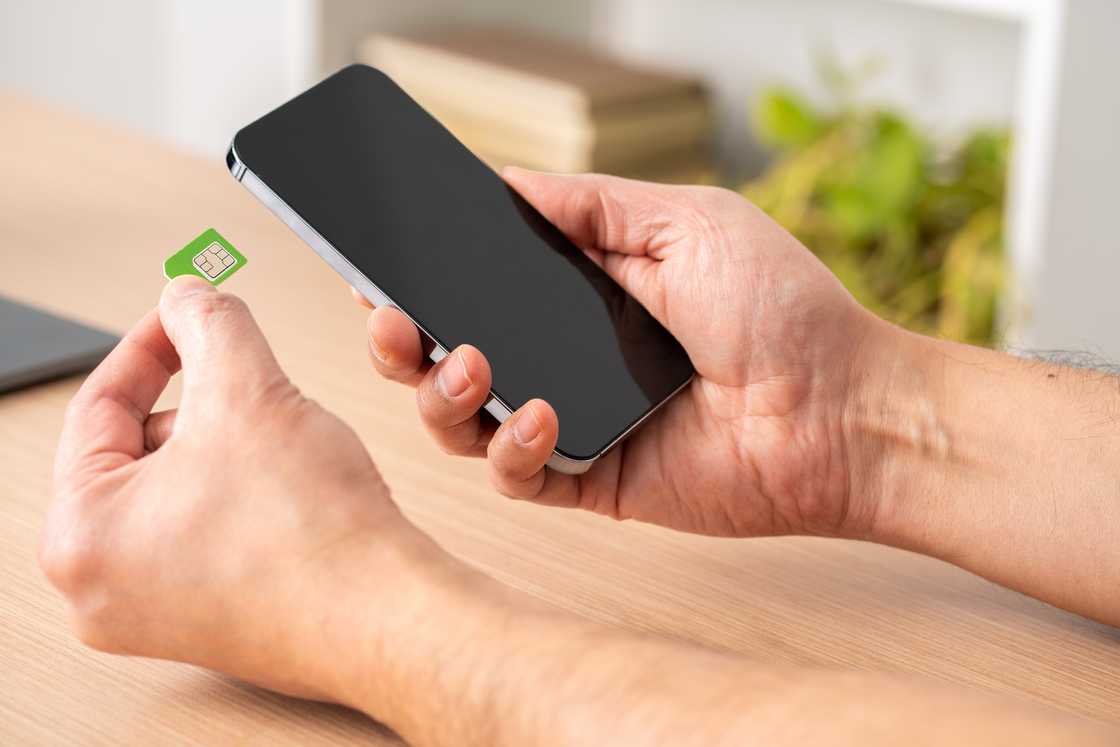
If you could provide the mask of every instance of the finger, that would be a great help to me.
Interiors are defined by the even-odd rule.
[[[359,305],[372,310],[374,307],[372,303],[359,291],[354,287],[350,285],[350,291],[353,298]]]
[[[691,188],[646,182],[599,174],[554,174],[507,166],[502,172],[503,179],[574,242],[587,249],[658,258],[677,236],[675,226],[690,209],[684,197]]]
[[[97,473],[111,470],[144,456],[144,423],[152,407],[174,373],[179,370],[180,361],[160,322],[158,312],[153,310],[137,323],[85,381],[67,408],[56,460],[55,475],[59,482],[83,480]]]
[[[172,409],[153,413],[144,422],[144,442],[145,452],[154,452],[170,439],[176,421],[177,409]]]
[[[487,456],[493,483],[500,492],[512,498],[537,501],[545,497],[546,484],[555,495],[549,497],[548,503],[563,499],[563,494],[575,491],[575,477],[546,471],[545,467],[555,447],[559,430],[557,417],[554,410],[544,400],[534,399],[520,408],[498,428],[487,449]]]
[[[481,418],[479,412],[489,395],[491,383],[491,371],[488,363],[480,351],[470,345],[462,345],[434,366],[418,387],[417,400],[421,418],[436,442],[445,452],[463,456],[483,456],[486,446],[495,429]]]
[[[663,293],[656,275],[657,266],[674,244],[680,244],[685,229],[696,214],[687,196],[692,188],[650,183],[597,174],[564,175],[530,171],[509,166],[502,172],[503,178],[542,214],[585,251],[616,282],[640,302],[656,317],[664,322]]]
[[[181,276],[170,281],[165,287],[160,300],[159,313],[164,329],[178,352],[183,368],[183,406],[187,407],[192,399],[217,393],[241,397],[266,387],[284,377],[268,344],[244,302],[236,296],[219,292],[208,283],[194,276]]]
[[[419,330],[399,309],[387,305],[371,311],[367,323],[368,343],[371,360],[376,370],[386,378],[415,387],[420,384],[430,367],[429,362],[424,351]]]

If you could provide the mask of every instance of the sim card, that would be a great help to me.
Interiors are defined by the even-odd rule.
[[[248,260],[214,229],[210,228],[192,241],[186,246],[165,260],[164,265],[164,274],[169,279],[182,275],[191,274],[201,277],[214,285],[222,283],[243,266]]]

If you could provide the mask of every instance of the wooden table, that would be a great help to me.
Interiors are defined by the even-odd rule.
[[[331,270],[228,175],[220,152],[203,161],[145,139],[12,97],[0,99],[0,254],[7,268],[0,276],[0,293],[121,332],[155,304],[162,285],[161,260],[209,226],[214,226],[250,257],[250,265],[223,288],[246,298],[289,375],[308,394],[355,426],[407,514],[454,553],[518,588],[609,624],[679,636],[766,660],[904,671],[1011,692],[1120,724],[1120,631],[1062,612],[927,558],[868,544],[799,538],[730,541],[688,536],[653,527],[507,501],[488,487],[481,463],[447,458],[427,441],[416,419],[411,391],[380,381],[366,363],[363,313]],[[81,381],[76,377],[0,397],[0,743],[264,744],[393,743],[394,737],[356,712],[280,697],[186,665],[105,656],[82,648],[69,632],[63,602],[48,586],[35,564],[37,539],[48,498],[50,468],[63,408]],[[175,402],[174,385],[159,406]]]

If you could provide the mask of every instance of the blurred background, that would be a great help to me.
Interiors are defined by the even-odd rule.
[[[345,64],[360,60],[384,69],[481,156],[495,166],[511,163],[555,171],[602,171],[667,182],[720,184],[743,192],[805,241],[864,303],[882,315],[919,331],[987,345],[1093,351],[1120,362],[1120,240],[1113,228],[1120,156],[1115,134],[1120,124],[1120,44],[1120,4],[1109,0],[648,0],[477,0],[473,2],[361,0],[118,0],[106,3],[4,0],[0,5],[0,87],[114,122],[220,162],[235,130]]]

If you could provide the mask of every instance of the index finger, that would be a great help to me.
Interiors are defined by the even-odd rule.
[[[178,355],[163,329],[157,310],[152,310],[139,321],[87,378],[67,408],[55,464],[55,483],[86,480],[95,474],[110,471],[144,456],[144,422],[171,377],[180,367]]]

